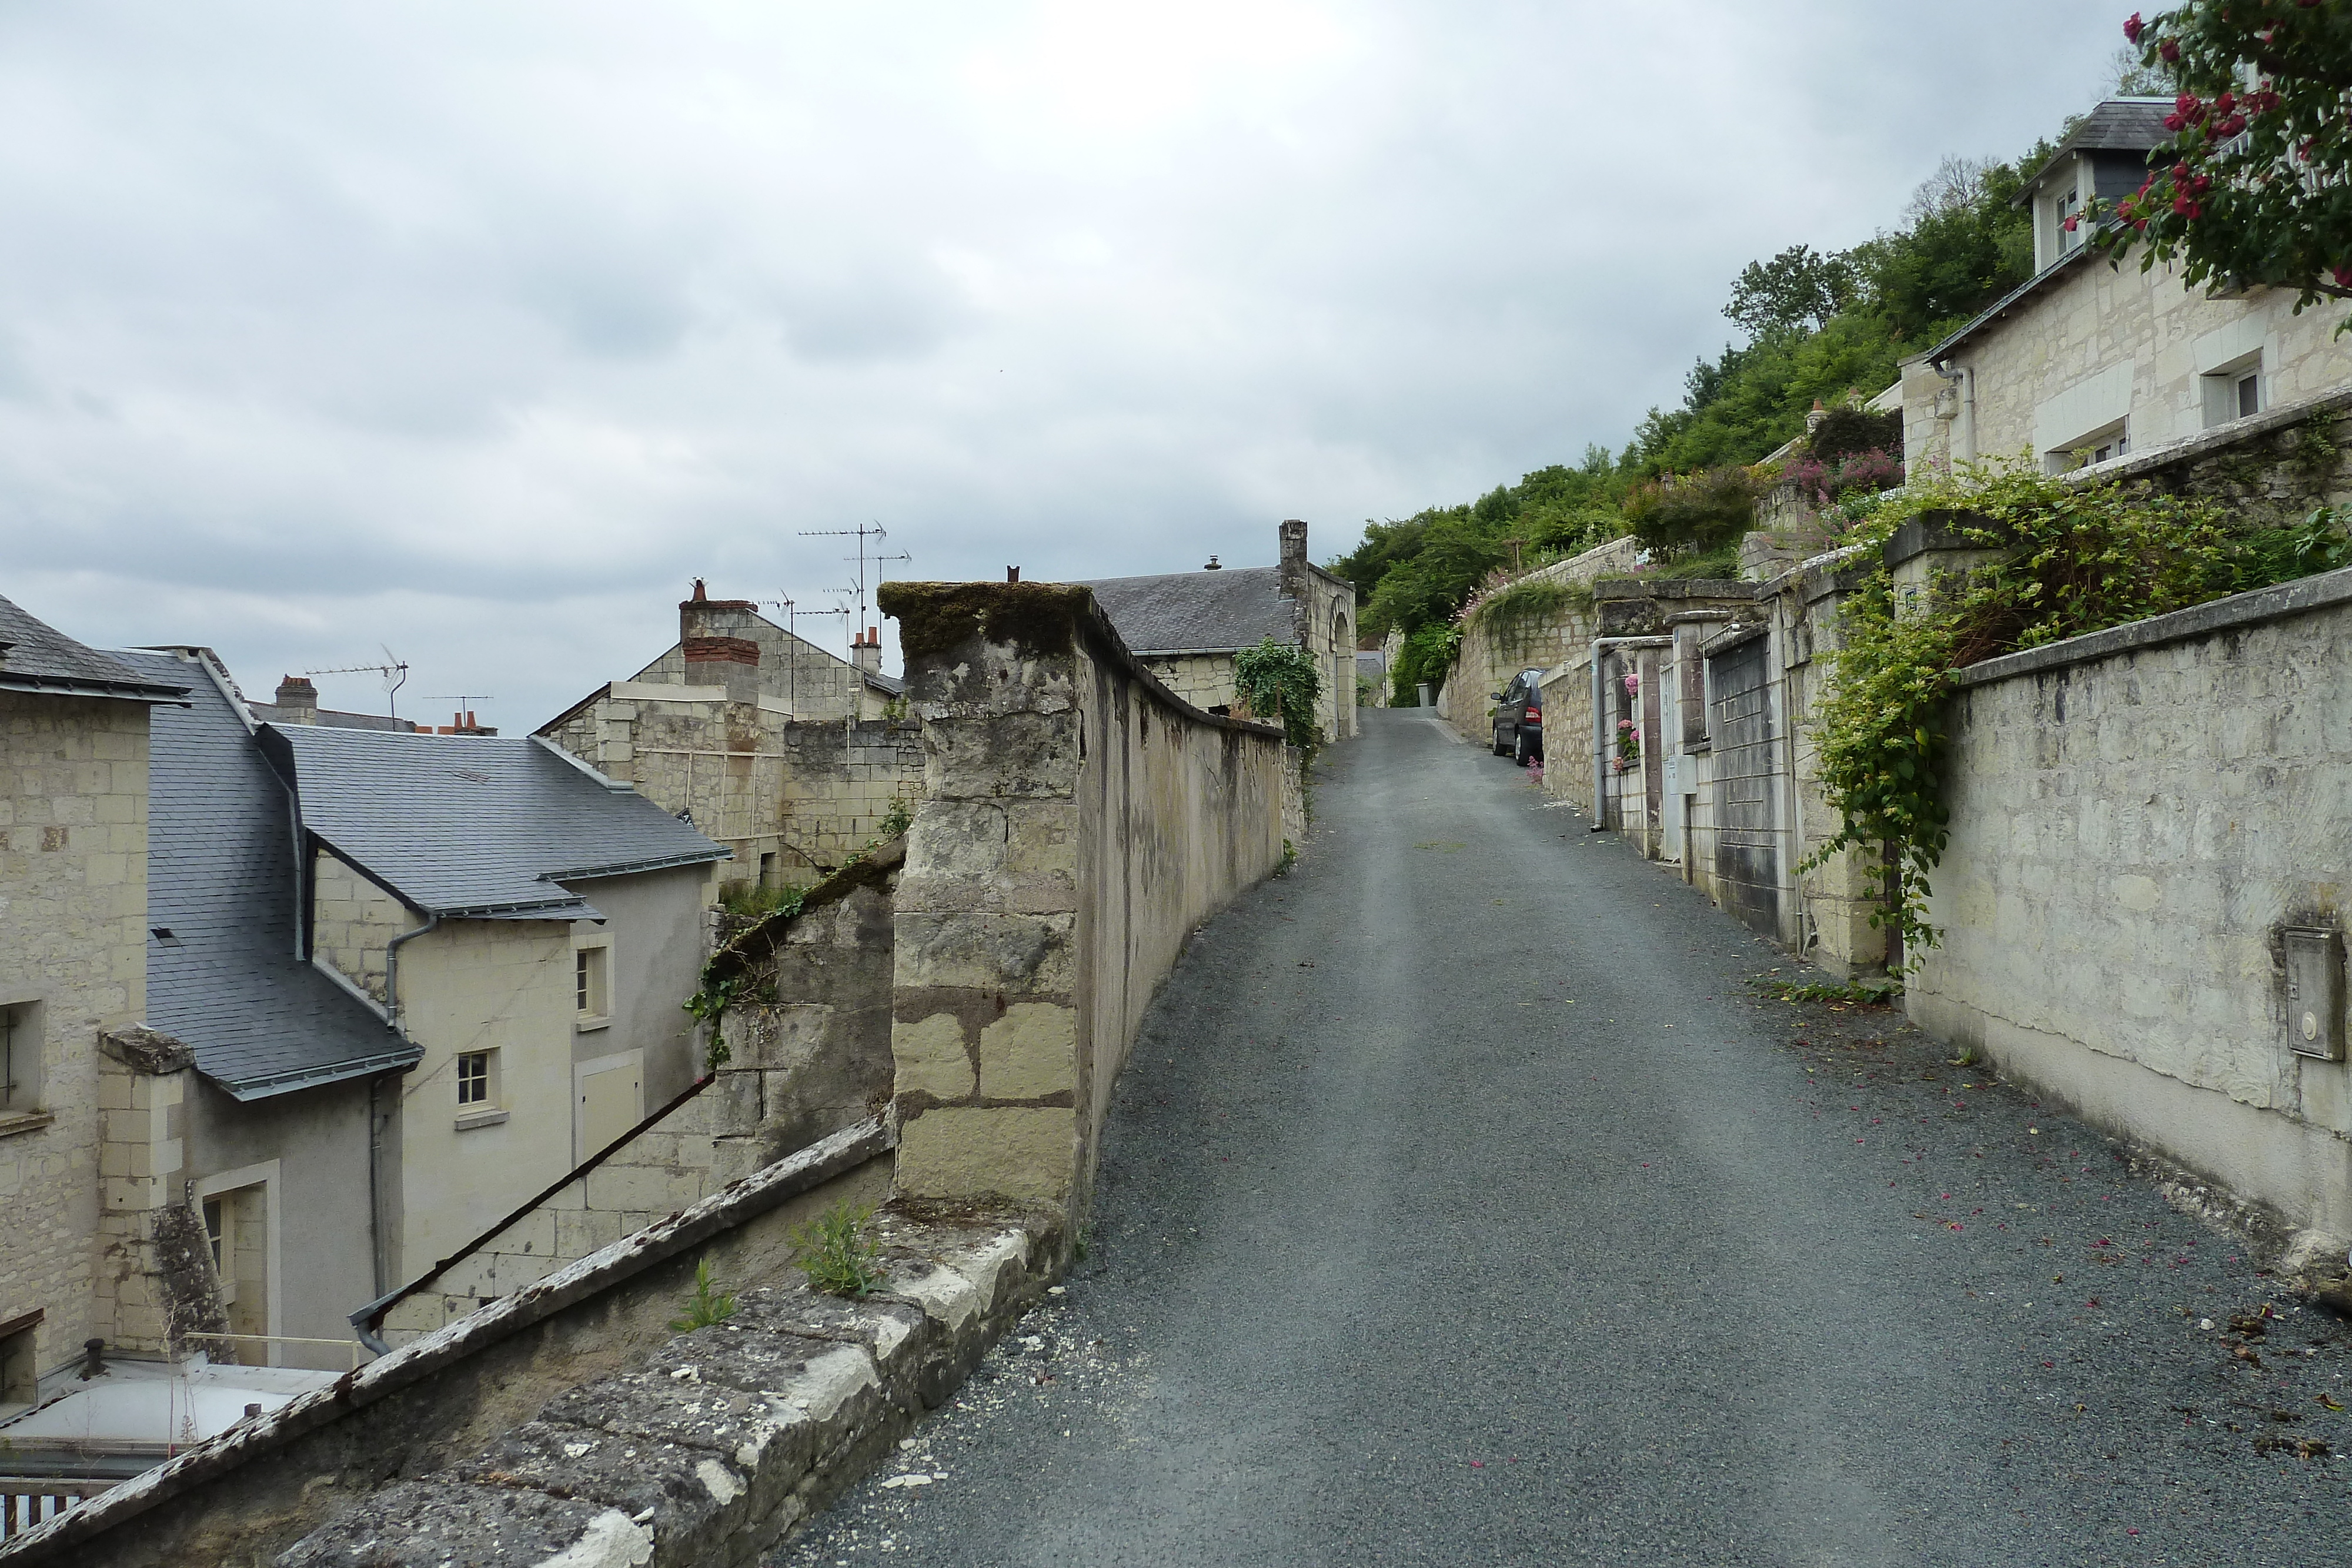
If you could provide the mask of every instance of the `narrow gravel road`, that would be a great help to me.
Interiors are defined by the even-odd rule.
[[[1381,713],[1328,763],[1311,853],[1200,934],[1156,1007],[1119,1086],[1087,1260],[908,1448],[773,1558],[777,1564],[2322,1563],[2352,1560],[2351,1387],[2346,1326],[2277,1292],[2226,1234],[2176,1214],[2095,1134],[1950,1065],[1891,1013],[1761,999],[1751,978],[1792,965],[1664,873],[1528,787],[1525,776],[1411,712]]]

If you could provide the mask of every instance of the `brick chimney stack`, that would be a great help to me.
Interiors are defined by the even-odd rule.
[[[853,662],[859,670],[868,674],[879,674],[881,668],[881,650],[877,627],[868,627],[863,636],[853,640],[852,650]]]
[[[1307,562],[1307,523],[1298,519],[1285,519],[1280,526],[1280,563],[1286,573],[1295,569],[1304,568]]]
[[[692,597],[680,603],[680,644],[686,666],[685,685],[726,687],[730,702],[756,702],[760,687],[761,646],[749,634],[758,607],[754,601],[709,599],[704,580],[694,579]]]
[[[318,723],[319,695],[314,685],[309,678],[288,675],[282,678],[275,695],[275,706],[278,709],[277,723],[314,726]]]

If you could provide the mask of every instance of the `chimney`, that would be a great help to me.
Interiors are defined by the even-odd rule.
[[[1280,526],[1280,564],[1286,572],[1306,566],[1307,559],[1307,524],[1300,519],[1285,519]]]
[[[864,636],[853,641],[853,663],[864,673],[879,674],[881,667],[881,653],[877,627],[869,627]]]
[[[1811,409],[1806,416],[1806,433],[1809,438],[1827,418],[1827,413],[1822,401],[1817,397],[1813,401]]]
[[[1216,555],[1213,554],[1202,570],[1213,571],[1222,570],[1220,563]]]
[[[281,679],[273,702],[278,709],[277,723],[314,726],[318,723],[319,695],[314,685],[309,678],[288,675]]]
[[[755,703],[760,690],[760,644],[753,640],[758,607],[754,601],[709,599],[703,580],[695,578],[692,597],[680,603],[680,644],[686,666],[685,685],[701,686],[727,686],[730,701]]]
[[[1006,583],[1019,583],[1021,580],[1020,574],[1021,569],[1016,566],[1008,566],[1006,570]]]

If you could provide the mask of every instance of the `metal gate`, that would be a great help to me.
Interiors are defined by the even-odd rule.
[[[1769,636],[1759,634],[1707,658],[1711,691],[1709,733],[1714,756],[1715,829],[1714,869],[1717,894],[1726,908],[1758,933],[1777,938],[1780,933],[1782,836],[1777,800],[1776,752],[1768,678]]]

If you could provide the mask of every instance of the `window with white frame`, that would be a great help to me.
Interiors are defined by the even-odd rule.
[[[582,1021],[603,1020],[610,1014],[609,980],[610,946],[599,944],[575,949],[575,1009]]]
[[[2128,454],[2130,448],[2127,422],[2119,422],[2106,429],[2085,436],[2065,446],[2044,455],[2044,470],[2052,474],[2060,474],[2107,461]]]
[[[223,1305],[234,1305],[236,1301],[236,1250],[234,1193],[225,1192],[204,1198],[202,1206],[203,1218]]]
[[[2210,428],[2261,413],[2263,406],[2261,356],[2258,352],[2201,377],[2205,427]]]
[[[482,1051],[458,1053],[456,1069],[457,1102],[460,1110],[488,1108],[493,1104],[495,1051]]]

